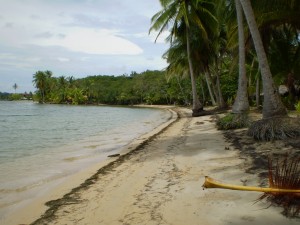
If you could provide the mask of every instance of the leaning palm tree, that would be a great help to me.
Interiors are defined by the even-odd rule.
[[[199,100],[196,88],[196,84],[194,70],[193,62],[191,56],[191,47],[190,42],[191,35],[190,30],[191,24],[196,24],[201,32],[203,41],[208,39],[206,30],[204,24],[205,24],[199,17],[199,7],[201,7],[201,13],[206,15],[207,21],[211,21],[215,20],[214,16],[208,9],[202,6],[207,6],[211,7],[212,4],[206,1],[192,0],[160,0],[163,9],[157,13],[152,17],[152,25],[149,31],[150,32],[154,30],[158,32],[157,39],[170,25],[170,37],[169,39],[172,46],[173,39],[178,36],[179,28],[180,26],[184,25],[185,30],[183,31],[186,38],[186,49],[188,61],[191,80],[192,89],[193,97],[193,101],[192,116],[199,116],[203,111],[203,105]],[[201,5],[202,2],[205,5]]]
[[[279,95],[278,90],[272,78],[272,76],[263,44],[258,28],[250,0],[239,0],[242,6],[248,25],[252,38],[253,42],[257,55],[260,69],[263,83],[264,100],[263,105],[263,118],[278,116],[287,116],[287,111],[282,102]]]
[[[258,58],[259,66],[262,78],[263,86],[264,97],[263,108],[263,119],[252,124],[248,132],[248,134],[256,139],[263,140],[284,139],[290,137],[300,136],[300,121],[295,118],[287,118],[287,111],[281,100],[278,92],[278,88],[275,86],[267,59],[262,40],[256,22],[254,14],[250,0],[240,0],[248,25],[252,38],[256,53]]]
[[[222,118],[218,119],[217,124],[218,129],[224,130],[231,129],[235,129],[245,127],[249,125],[249,121],[247,113],[249,110],[248,92],[247,87],[247,81],[245,59],[246,52],[245,51],[245,40],[244,35],[243,16],[243,12],[239,0],[235,0],[236,17],[237,21],[238,31],[238,46],[239,52],[238,56],[239,60],[239,65],[238,88],[236,96],[234,103],[232,107],[232,112]],[[235,7],[229,6],[233,9]]]
[[[235,0],[236,11],[237,17],[238,30],[239,52],[239,72],[238,89],[236,98],[234,103],[232,107],[232,112],[236,114],[242,114],[248,111],[249,109],[249,105],[247,89],[247,78],[246,74],[245,57],[245,41],[244,34],[243,17],[243,13],[239,0]]]

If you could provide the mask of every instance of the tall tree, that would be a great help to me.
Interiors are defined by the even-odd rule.
[[[248,25],[252,38],[257,55],[263,83],[264,100],[263,105],[263,117],[266,118],[276,116],[283,116],[287,115],[286,109],[281,101],[278,91],[277,87],[275,86],[267,59],[263,44],[258,28],[250,0],[240,0]]]
[[[186,94],[184,93],[188,90],[183,90],[183,89],[179,81],[181,77],[182,78],[190,77],[189,73],[189,69],[187,60],[186,49],[185,44],[177,40],[175,40],[172,45],[162,56],[167,62],[169,64],[166,69],[166,75],[168,80],[172,79],[170,78],[175,78],[177,81],[180,88],[180,92],[181,92],[184,99],[185,104],[189,105],[189,99],[188,99]]]
[[[49,73],[48,72],[48,76],[45,72],[41,71],[37,71],[33,76],[33,82],[35,86],[38,90],[41,96],[41,99],[38,101],[41,103],[45,103],[45,97],[47,86],[47,81]]]
[[[19,86],[15,83],[13,86],[14,91],[15,89],[15,93],[16,95],[16,90],[18,87]]]
[[[239,0],[235,0],[236,11],[237,17],[238,30],[239,52],[239,72],[238,89],[236,98],[232,108],[232,112],[235,113],[240,114],[248,111],[249,109],[249,105],[247,89],[247,78],[246,74],[245,55],[245,40],[244,35],[243,16],[243,12]]]
[[[193,62],[191,56],[190,35],[190,30],[191,24],[197,24],[198,27],[204,39],[207,39],[207,33],[203,21],[199,18],[198,13],[199,8],[202,4],[198,4],[205,1],[189,0],[160,0],[163,9],[157,13],[152,17],[152,25],[149,32],[154,30],[159,31],[157,37],[158,38],[164,30],[171,26],[170,33],[170,41],[172,46],[173,38],[178,37],[179,27],[185,26],[184,34],[186,41],[186,49],[187,55],[192,88],[193,98],[193,102],[192,115],[196,116],[200,115],[203,110],[203,106],[199,99],[197,92],[195,78]],[[201,8],[203,14],[207,14],[207,20],[213,18],[213,15],[205,8]]]

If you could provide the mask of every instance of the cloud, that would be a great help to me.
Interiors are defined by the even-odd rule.
[[[35,14],[23,12],[14,16],[5,14],[6,29],[0,37],[0,41],[5,45],[24,47],[25,45],[52,46],[58,46],[70,51],[91,54],[134,55],[143,53],[142,48],[124,37],[119,37],[123,29],[116,20],[106,21],[109,18],[102,18],[91,13],[87,15],[80,13],[67,12],[48,15],[35,13]],[[111,27],[108,29],[99,27],[101,23],[107,23],[106,27]],[[17,17],[23,18],[18,20]],[[113,27],[118,28],[120,29],[114,29]]]
[[[68,62],[71,60],[68,58],[62,57],[58,57],[57,60],[61,62]]]
[[[34,37],[39,38],[49,38],[53,37],[53,34],[51,32],[47,31],[45,32],[39,33],[34,36]]]
[[[0,15],[0,83],[10,83],[6,90],[11,90],[12,83],[17,83],[21,88],[26,86],[21,84],[27,76],[27,86],[31,84],[33,74],[38,70],[52,70],[55,76],[65,75],[67,76],[84,77],[89,74],[95,75],[99,74],[116,75],[127,73],[134,71],[140,72],[150,69],[161,69],[165,67],[165,61],[161,57],[167,46],[164,42],[165,34],[154,44],[155,33],[148,34],[151,18],[160,8],[159,1],[139,0],[56,0],[51,1],[45,0],[1,0]],[[5,91],[1,86],[0,91]]]
[[[13,27],[13,23],[9,22],[8,22],[3,26],[6,28],[12,28]]]
[[[114,55],[118,54],[133,55],[141,54],[143,51],[140,47],[133,43],[129,41],[114,34],[114,32],[109,30],[84,28],[69,28],[63,38],[61,34],[59,35],[62,37],[54,36],[47,32],[42,35],[48,38],[44,39],[35,40],[30,44],[34,44],[42,46],[59,46],[75,52],[80,52],[90,54],[99,54]]]

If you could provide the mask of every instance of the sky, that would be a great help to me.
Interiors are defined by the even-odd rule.
[[[17,83],[17,93],[35,91],[32,81],[34,72],[49,70],[53,72],[53,76],[57,77],[62,76],[80,78],[92,75],[115,75],[130,74],[133,70],[139,73],[148,70],[163,70],[167,65],[162,56],[169,46],[164,41],[167,34],[162,34],[155,44],[156,33],[149,34],[152,16],[162,8],[158,0],[0,0],[0,92],[14,93],[13,85]]]

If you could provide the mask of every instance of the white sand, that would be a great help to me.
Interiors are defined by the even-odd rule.
[[[99,174],[93,184],[76,192],[79,203],[61,205],[50,220],[43,221],[39,224],[85,224],[92,225],[96,224],[111,225],[156,225],[160,224],[185,225],[208,225],[251,224],[268,225],[299,224],[299,220],[286,218],[280,214],[281,209],[271,207],[266,210],[267,204],[259,203],[253,204],[261,193],[234,191],[219,189],[202,189],[205,175],[230,183],[242,185],[242,180],[247,180],[247,185],[259,185],[257,176],[245,173],[245,165],[244,160],[239,158],[239,152],[232,147],[225,141],[221,132],[217,131],[211,116],[198,117],[194,118],[190,117],[190,110],[180,109],[183,116],[164,131],[151,140],[140,150],[129,156],[126,160],[114,163],[111,170],[104,174]],[[26,224],[35,221],[47,207],[40,207],[46,197],[27,209],[27,213],[21,212],[6,224]],[[67,183],[47,198],[55,199],[64,194],[72,187],[78,186],[79,182],[95,173],[96,167],[102,165],[96,165],[88,171]],[[225,150],[225,147],[230,147],[230,150]],[[126,150],[135,148],[132,146]]]

